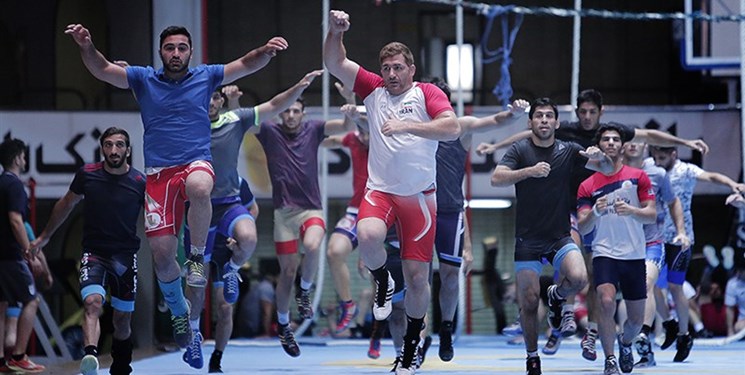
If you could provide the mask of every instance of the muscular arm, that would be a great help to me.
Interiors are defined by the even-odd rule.
[[[53,209],[48,222],[44,229],[35,241],[33,241],[32,246],[34,249],[42,247],[46,245],[51,237],[69,215],[77,203],[83,199],[83,196],[76,194],[69,190],[61,199],[59,199],[56,203]]]
[[[632,209],[631,212],[631,216],[636,220],[644,224],[652,224],[656,222],[656,206],[654,200],[647,200],[642,202],[641,203],[641,207],[637,208],[638,207],[628,206]]]
[[[22,215],[20,212],[14,211],[9,211],[8,216],[12,232],[16,240],[24,251],[30,249],[30,245]]]
[[[495,129],[498,126],[504,126],[512,124],[525,115],[525,109],[529,107],[529,103],[521,99],[516,100],[510,105],[508,110],[501,111],[495,114],[495,115],[479,118],[472,116],[465,116],[458,118],[458,120],[461,126],[461,134],[475,133],[484,132]]]
[[[522,168],[517,170],[513,170],[506,166],[502,165],[498,165],[493,172],[491,178],[491,185],[496,187],[499,186],[508,186],[513,185],[528,178],[539,177],[537,173],[541,163],[546,165],[542,166],[545,168],[549,164],[542,162],[534,166]],[[544,177],[548,175],[548,171],[544,171],[545,175]]]
[[[452,110],[448,110],[439,114],[436,118],[428,122],[416,122],[402,121],[395,119],[388,119],[381,128],[381,132],[386,136],[390,136],[394,134],[405,133],[409,133],[421,137],[433,140],[441,141],[456,140],[460,132],[460,127],[455,114]]]
[[[690,245],[690,241],[687,235],[685,228],[682,204],[679,199],[680,198],[675,197],[673,201],[668,204],[670,214],[676,228],[677,234],[674,239],[673,243],[679,243],[682,247],[686,248]]]
[[[530,138],[531,131],[527,130],[526,131],[522,131],[500,141],[493,144],[489,144],[483,143],[479,145],[477,149],[477,153],[481,155],[490,154],[494,153],[497,150],[508,146],[520,140]]]
[[[360,66],[355,62],[347,58],[346,54],[346,50],[343,43],[343,35],[350,27],[349,15],[343,11],[331,10],[329,18],[329,29],[323,47],[323,57],[325,65],[329,72],[340,80],[344,86],[353,87]]]
[[[703,153],[708,153],[709,149],[708,145],[701,139],[691,140],[683,139],[662,131],[650,129],[636,129],[635,132],[634,142],[644,142],[656,146],[668,147],[677,146],[684,146]]]
[[[700,181],[705,181],[715,183],[726,186],[732,189],[733,192],[738,192],[743,191],[743,184],[739,184],[727,176],[723,174],[715,172],[710,172],[706,171],[700,175],[696,178]]]
[[[321,145],[322,147],[334,149],[343,147],[343,143],[342,143],[344,136],[342,135],[334,135],[328,137],[322,141]]]
[[[287,41],[281,37],[274,37],[268,41],[265,45],[254,49],[250,51],[243,56],[229,63],[224,66],[224,75],[222,84],[227,84],[248,75],[256,72],[268,64],[271,59],[275,56],[278,51],[285,50],[288,46]]]
[[[581,234],[585,235],[591,232],[595,226],[596,222],[598,218],[593,212],[592,208],[584,207],[579,209],[577,214],[578,216],[578,229]]]
[[[126,71],[124,67],[113,63],[107,60],[94,46],[90,32],[82,25],[77,24],[71,24],[66,27],[65,34],[70,35],[79,47],[81,58],[88,71],[96,78],[119,88],[125,89],[129,88]]]

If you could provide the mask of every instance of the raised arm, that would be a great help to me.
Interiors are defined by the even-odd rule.
[[[240,58],[225,65],[224,70],[224,77],[222,83],[227,84],[250,74],[254,73],[267,65],[272,58],[280,51],[287,49],[288,45],[287,41],[281,37],[274,37],[268,41],[265,45],[254,49],[250,51]]]
[[[226,96],[227,100],[227,106],[228,110],[232,110],[240,108],[240,104],[239,100],[243,93],[237,85],[228,85],[221,89],[222,93]]]
[[[119,88],[125,89],[130,88],[127,79],[126,69],[107,60],[94,46],[90,32],[82,24],[71,24],[66,27],[64,33],[70,35],[77,44],[78,44],[82,61],[91,74],[98,79]]]
[[[636,129],[635,132],[634,142],[644,142],[651,145],[664,147],[683,146],[687,147],[705,154],[709,152],[709,146],[701,139],[690,140],[679,138],[668,133],[652,129]]]
[[[288,108],[296,101],[308,86],[312,83],[314,79],[320,76],[323,72],[323,70],[315,70],[308,73],[292,87],[278,94],[268,101],[260,104],[257,107],[258,122],[260,122],[264,119],[272,118]],[[254,127],[253,129],[258,129]]]
[[[346,54],[346,50],[343,44],[343,35],[350,27],[350,20],[349,16],[346,12],[337,10],[331,10],[329,17],[329,29],[323,47],[323,57],[325,65],[329,72],[340,80],[343,85],[351,88],[354,87],[354,82],[360,67],[357,63],[347,58]]]
[[[508,106],[508,110],[500,111],[494,115],[480,118],[472,116],[465,116],[458,118],[458,120],[461,126],[461,134],[485,132],[491,130],[492,130],[498,126],[504,126],[512,124],[524,115],[526,110],[530,105],[530,103],[522,99],[518,99]]]
[[[69,190],[66,194],[56,202],[46,226],[37,238],[31,244],[31,249],[38,249],[45,246],[51,237],[69,215],[77,203],[83,199],[83,196],[76,194]]]
[[[588,159],[587,163],[585,164],[585,168],[603,173],[611,173],[615,170],[615,166],[612,160],[596,146],[590,146],[585,150],[580,152],[580,154]]]

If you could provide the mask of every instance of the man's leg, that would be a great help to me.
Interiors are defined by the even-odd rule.
[[[305,250],[301,262],[301,267],[300,284],[295,296],[296,301],[301,318],[308,319],[312,319],[313,315],[312,304],[310,298],[310,289],[313,283],[318,268],[320,245],[325,236],[325,226],[320,218],[314,217],[303,223],[304,230],[302,234],[302,242]]]
[[[517,300],[520,312],[519,317],[523,332],[522,335],[524,342],[527,355],[526,363],[527,371],[532,374],[541,372],[537,341],[538,337],[538,309],[540,302],[540,289],[539,274],[542,267],[540,261],[523,261],[515,263]]]
[[[656,302],[654,292],[655,284],[657,283],[661,266],[664,262],[662,250],[662,244],[648,244],[647,249],[645,265],[646,273],[646,298],[644,310],[644,319],[640,334],[635,339],[634,344],[637,352],[640,356],[640,360],[634,366],[640,368],[656,366],[652,345],[649,337],[652,331],[652,326],[656,313]]]
[[[151,249],[156,276],[158,280],[159,287],[171,312],[171,321],[174,332],[174,339],[179,347],[186,348],[192,341],[192,332],[189,325],[189,308],[181,283],[180,268],[176,260],[176,256],[178,241],[175,235],[167,234],[147,237]]]
[[[193,339],[182,356],[182,360],[190,366],[196,369],[202,369],[204,362],[203,354],[201,345],[203,338],[200,332],[200,321],[201,313],[204,307],[205,295],[206,289],[202,287],[194,287],[186,285],[186,296],[191,304],[190,312],[189,327],[192,332]],[[205,277],[209,277],[209,267],[205,267]]]
[[[214,294],[218,308],[217,315],[217,322],[215,330],[215,346],[209,362],[209,373],[222,372],[221,367],[221,362],[222,356],[232,332],[233,326],[233,304],[226,302],[221,289],[219,286]]]
[[[113,375],[126,375],[131,374],[132,370],[131,366],[132,358],[133,345],[131,337],[131,319],[132,313],[119,310],[115,308],[113,312],[113,321],[114,331],[112,341],[111,355],[113,360],[111,365],[110,372]]]
[[[394,287],[388,283],[392,280],[385,266],[387,255],[383,245],[388,228],[384,221],[375,217],[370,217],[358,220],[358,233],[360,257],[367,268],[371,271],[376,287],[374,295],[373,312],[375,319],[380,320],[385,320],[392,310],[392,305],[391,300]]]
[[[357,313],[357,307],[352,298],[350,284],[350,272],[346,262],[353,249],[351,240],[344,234],[335,231],[331,236],[328,245],[327,254],[327,258],[335,289],[339,297],[342,310],[335,328],[337,334],[347,328]]]
[[[257,241],[257,230],[253,217],[243,216],[234,223],[232,237],[234,241],[230,241],[230,245],[226,245],[231,251],[230,259],[223,265],[218,263],[217,267],[222,267],[221,271],[222,273],[221,280],[223,283],[222,291],[223,297],[228,303],[233,304],[237,302],[239,295],[240,278],[238,272],[240,268],[253,254],[255,250]],[[223,246],[221,243],[216,246]],[[220,241],[224,240],[221,237]]]
[[[186,249],[187,263],[187,285],[194,287],[205,287],[207,283],[207,279],[204,269],[204,257],[210,223],[212,215],[212,207],[210,199],[210,194],[213,187],[213,176],[205,170],[197,169],[189,172],[185,182],[185,190],[190,206],[187,216],[187,222],[190,228],[191,242],[190,249]]]
[[[419,343],[421,339],[421,332],[424,327],[424,319],[428,309],[430,300],[430,294],[429,273],[431,263],[422,261],[404,258],[402,261],[404,280],[406,287],[406,292],[404,298],[404,303],[406,315],[406,333],[404,337],[404,344],[401,357],[401,366],[411,369],[416,367]]]
[[[104,296],[97,293],[86,295],[84,302],[84,313],[83,324],[84,348],[85,356],[81,359],[80,370],[82,375],[90,375],[97,374],[99,366],[97,357],[98,355],[98,343],[100,335],[100,324],[99,319],[103,311],[103,302]]]
[[[587,285],[588,281],[588,276],[583,256],[576,244],[570,243],[558,250],[554,259],[554,263],[558,265],[559,273],[559,282],[553,290],[554,297],[565,298],[573,297]],[[572,336],[576,331],[576,324],[574,321],[574,305],[565,302],[561,308],[561,323],[558,328],[561,330],[561,335],[564,337]],[[549,301],[551,301],[551,293],[549,293]]]

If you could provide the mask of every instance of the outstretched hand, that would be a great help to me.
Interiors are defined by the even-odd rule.
[[[484,143],[482,142],[477,146],[476,151],[477,155],[483,156],[485,155],[495,153],[496,149],[495,145],[490,143]]]
[[[335,82],[334,85],[338,91],[341,96],[345,99],[346,103],[347,103],[351,104],[355,102],[355,95],[351,88],[349,88],[345,86],[341,83],[339,82]]]
[[[585,150],[578,152],[583,156],[584,156],[590,160],[603,160],[606,156],[598,147],[594,146],[590,146]]]
[[[228,100],[239,99],[243,94],[243,93],[237,85],[228,85],[223,87],[221,91],[228,99]]]
[[[514,117],[518,117],[524,115],[530,107],[530,103],[523,99],[516,99],[512,104],[508,105],[508,109]]]
[[[90,32],[83,25],[79,24],[69,24],[65,29],[64,33],[70,35],[77,44],[81,47],[86,47],[92,44],[92,38]]]
[[[342,32],[346,32],[351,26],[349,14],[343,11],[337,10],[331,10],[329,18],[329,25],[330,31],[337,33]]]
[[[686,142],[686,146],[687,146],[692,149],[700,152],[704,155],[708,153],[710,149],[707,143],[701,139],[694,139],[696,140],[691,140]]]
[[[324,70],[322,69],[318,69],[320,70],[315,70],[308,73],[299,81],[299,84],[304,87],[308,87],[314,80],[316,78],[323,74]]]
[[[265,44],[264,49],[264,53],[272,57],[276,56],[278,51],[282,51],[288,48],[288,42],[282,37],[274,37]]]

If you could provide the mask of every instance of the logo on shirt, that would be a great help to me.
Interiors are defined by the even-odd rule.
[[[413,114],[414,112],[414,101],[408,101],[402,103],[401,107],[398,111],[398,115],[402,115]]]

